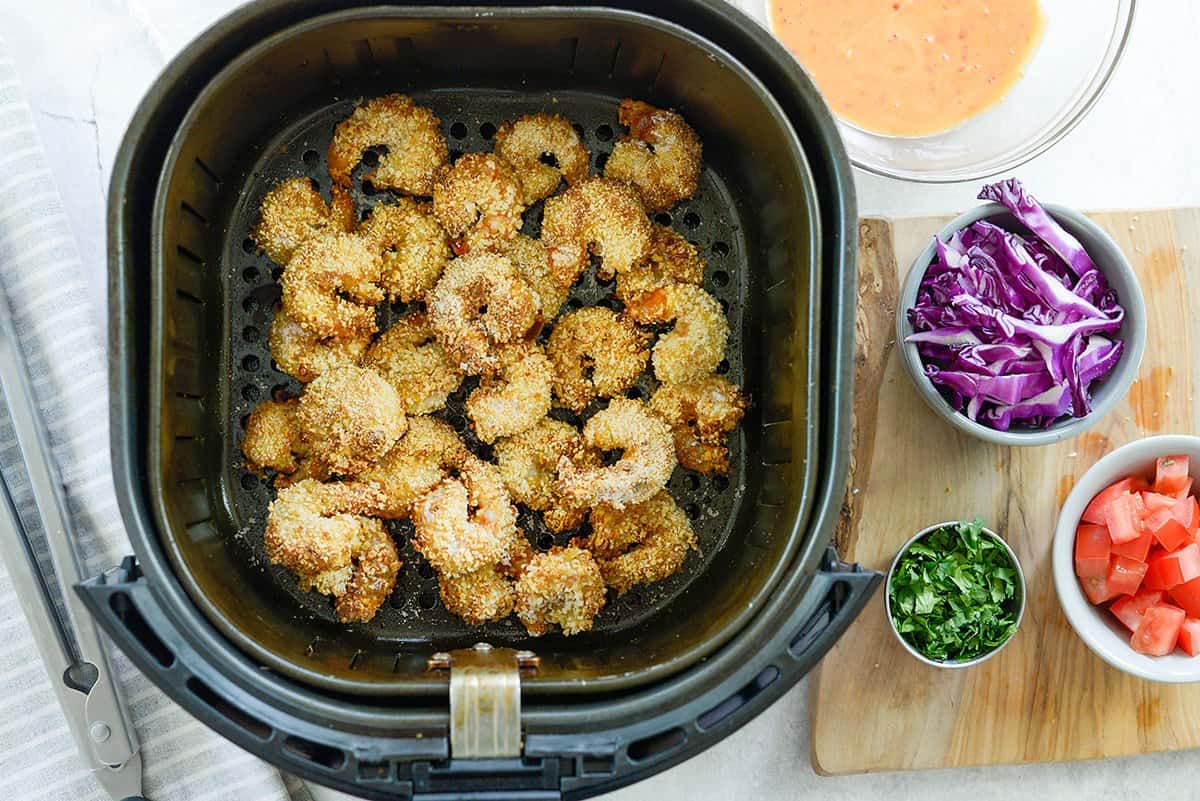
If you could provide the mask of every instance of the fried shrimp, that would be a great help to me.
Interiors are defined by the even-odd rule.
[[[500,473],[513,500],[543,513],[543,520],[550,530],[560,532],[576,527],[584,520],[589,506],[567,500],[556,488],[559,459],[565,455],[576,467],[596,469],[601,466],[600,454],[594,449],[587,448],[579,431],[570,424],[544,417],[528,430],[514,436],[500,439],[494,447]]]
[[[622,397],[612,399],[607,407],[590,418],[583,428],[584,445],[602,451],[623,450],[622,455],[614,464],[600,467],[577,464],[565,455],[559,459],[557,490],[570,500],[589,505],[604,503],[619,509],[649,499],[667,483],[676,464],[676,460],[670,427],[643,403]]]
[[[728,322],[717,300],[700,287],[688,284],[677,284],[648,293],[625,311],[632,319],[648,322],[676,322],[673,330],[661,336],[653,349],[652,359],[656,378],[663,382],[684,383],[699,379],[713,372],[724,356],[729,333]]]
[[[282,308],[275,312],[269,332],[269,345],[271,354],[279,368],[302,383],[308,383],[324,372],[336,366],[357,364],[367,350],[370,340],[369,336],[361,336],[344,340],[330,339],[323,340],[302,326]]]
[[[379,283],[391,301],[400,300],[406,303],[423,299],[439,278],[452,255],[446,235],[438,222],[427,209],[408,198],[402,198],[394,205],[381,203],[374,207],[369,218],[359,227],[359,233],[381,251],[382,269]]]
[[[352,475],[363,471],[378,462],[392,447],[408,427],[402,401],[394,388],[374,371],[354,366],[340,366],[327,371],[307,386],[299,401],[296,417],[301,432],[314,454],[335,473]]]
[[[649,499],[619,511],[607,506],[597,506],[591,513],[592,534],[585,540],[577,540],[572,543],[590,551],[598,563],[605,582],[622,594],[635,585],[653,583],[674,574],[682,564],[689,550],[697,547],[695,534],[687,517],[667,492],[660,491]]]
[[[509,244],[506,254],[537,296],[544,321],[549,321],[554,318],[569,295],[570,288],[560,284],[551,271],[548,253],[540,242],[519,233]]]
[[[441,599],[447,610],[463,619],[468,624],[477,626],[506,617],[512,612],[515,600],[514,583],[495,566],[486,566],[470,573],[459,576],[439,575],[438,580]]]
[[[381,145],[387,147],[387,153],[379,158],[378,166],[362,177],[378,187],[395,190],[407,195],[428,196],[432,193],[436,174],[448,161],[448,148],[440,129],[440,121],[431,110],[417,105],[406,95],[392,94],[372,99],[356,108],[350,116],[337,125],[327,153],[329,173],[335,184],[350,186],[352,172],[368,148]]]
[[[611,397],[631,387],[645,368],[649,357],[648,344],[649,336],[609,309],[602,307],[585,307],[564,316],[551,331],[547,345],[547,353],[554,367],[554,393],[565,406],[578,413],[596,396]]]
[[[473,456],[467,456],[459,468],[457,478],[447,478],[421,497],[414,505],[412,515],[415,531],[412,541],[414,548],[425,557],[438,572],[447,576],[460,576],[500,562],[509,552],[519,534],[516,524],[516,511],[494,465],[484,462]]]
[[[349,234],[322,234],[308,239],[299,246],[285,268],[282,278],[282,305],[289,317],[319,338],[356,339],[371,335],[376,329],[375,304],[383,300],[384,294],[378,285],[381,272],[381,257],[360,237]]]
[[[497,565],[497,569],[504,575],[514,580],[520,577],[536,553],[523,531],[518,531],[518,535],[513,542],[507,554]]]
[[[676,283],[700,285],[703,281],[704,261],[699,257],[697,249],[683,237],[669,227],[653,224],[651,231],[650,245],[645,258],[626,272],[618,275],[615,294],[618,299],[627,305],[635,304],[646,294]]]
[[[455,431],[449,424],[434,417],[410,417],[408,431],[376,465],[358,474],[358,480],[376,484],[384,495],[384,501],[376,513],[380,518],[403,519],[411,515],[413,504],[423,495],[443,480],[466,459],[468,452]]]
[[[615,145],[605,165],[604,176],[628,183],[633,187],[646,210],[651,213],[665,211],[681,200],[694,196],[702,161],[702,145],[695,132],[678,113],[657,108],[646,103],[626,98],[619,105],[618,114],[619,122],[629,128],[629,134]]]
[[[541,113],[524,116],[514,121],[503,123],[495,133],[494,153],[509,164],[519,177],[522,191],[522,202],[529,205],[553,193],[562,180],[573,184],[587,177],[590,155],[584,147],[571,123],[559,116]]]
[[[500,437],[517,434],[529,428],[550,411],[552,382],[554,374],[549,361],[539,345],[522,342],[505,347],[500,356],[501,366],[498,376],[484,378],[479,387],[472,392],[465,402],[466,413],[473,423],[476,435],[482,442],[491,443]]]
[[[373,486],[359,483],[322,483],[309,479],[282,490],[269,508],[264,544],[269,559],[296,574],[301,588],[335,596],[335,609],[342,622],[369,621],[392,590],[401,564],[394,544],[380,521],[364,516],[375,512],[382,500],[381,492]]]
[[[521,228],[524,209],[519,180],[507,163],[490,153],[471,153],[463,156],[439,178],[433,190],[433,212],[451,239],[451,248],[460,255],[476,250],[502,251]]]
[[[452,261],[427,299],[429,321],[439,340],[460,369],[470,374],[495,374],[501,367],[497,346],[520,340],[535,324],[539,316],[538,298],[507,257],[499,254],[479,252]]]
[[[704,473],[727,473],[729,469],[729,451],[727,437],[739,424],[749,403],[738,387],[721,376],[712,375],[684,384],[663,383],[654,394],[650,403],[652,409],[671,425],[677,458],[684,467]]]
[[[463,375],[437,340],[425,314],[417,312],[411,312],[397,320],[367,350],[361,361],[363,366],[372,369],[389,382],[399,395],[406,413],[413,415],[428,414],[443,408],[449,395],[459,388]]]
[[[650,223],[641,204],[627,185],[611,179],[592,177],[575,184],[561,194],[550,198],[545,203],[542,226],[542,242],[549,252],[551,269],[561,286],[568,287],[574,283],[589,262],[589,252],[601,258],[600,270],[604,276],[627,271],[644,257],[650,241]]]
[[[273,261],[280,265],[286,265],[299,245],[307,239],[321,232],[348,232],[354,230],[355,212],[353,201],[344,189],[335,185],[332,191],[332,202],[327,205],[309,178],[297,177],[280,182],[268,192],[261,202],[259,219],[251,233],[251,237],[260,249]]]
[[[297,401],[293,399],[284,401],[267,400],[261,403],[252,411],[246,425],[246,432],[242,444],[242,450],[247,460],[247,468],[260,474],[264,468],[289,475],[298,469],[298,456],[303,455],[304,450],[295,416]]]
[[[591,629],[596,615],[605,604],[604,585],[599,568],[590,553],[577,547],[555,548],[548,552],[534,556],[516,584],[516,613],[531,636],[541,636],[549,632],[555,624],[560,626],[564,635],[571,635]]]

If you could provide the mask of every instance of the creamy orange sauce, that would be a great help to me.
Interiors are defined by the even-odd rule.
[[[947,130],[1000,101],[1020,77],[1024,66],[1040,41],[1044,20],[1038,0],[770,0],[771,23],[775,33],[805,67],[836,114],[848,122],[866,130],[893,136],[922,136]]]

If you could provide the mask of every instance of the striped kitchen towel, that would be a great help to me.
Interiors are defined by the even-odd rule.
[[[0,40],[0,289],[7,294],[39,407],[47,425],[53,456],[60,468],[87,573],[94,574],[117,563],[130,549],[112,487],[108,447],[107,366],[104,343],[88,307],[81,262],[30,112],[5,45]],[[5,567],[0,563],[0,753],[0,799],[16,801],[100,801],[107,797],[79,759]],[[146,798],[159,801],[312,801],[304,786],[208,730],[162,694],[121,654],[113,649],[110,658],[140,739]],[[26,521],[29,503],[11,430],[0,429],[0,469],[10,481]],[[103,253],[90,253],[88,269],[104,270]]]

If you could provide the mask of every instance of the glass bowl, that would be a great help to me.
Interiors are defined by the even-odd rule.
[[[1137,0],[1041,0],[1045,23],[1041,40],[1024,73],[1001,102],[949,130],[931,135],[912,137],[890,136],[869,132],[840,119],[838,125],[852,163],[866,171],[888,177],[927,183],[946,183],[974,180],[1011,170],[1047,150],[1075,127],[1101,96],[1123,55],[1132,25]],[[766,19],[770,27],[771,1],[766,0]]]

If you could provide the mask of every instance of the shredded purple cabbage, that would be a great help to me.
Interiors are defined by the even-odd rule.
[[[936,240],[936,257],[923,276],[915,305],[906,312],[915,332],[905,341],[916,344],[927,376],[953,406],[971,419],[1002,431],[1014,426],[1043,429],[1065,416],[1082,417],[1091,411],[1090,385],[1111,372],[1125,348],[1116,336],[1125,313],[1099,269],[1076,238],[1063,229],[1014,178],[984,187],[978,197],[1003,204],[1033,234],[1032,238],[979,220],[944,241]]]

